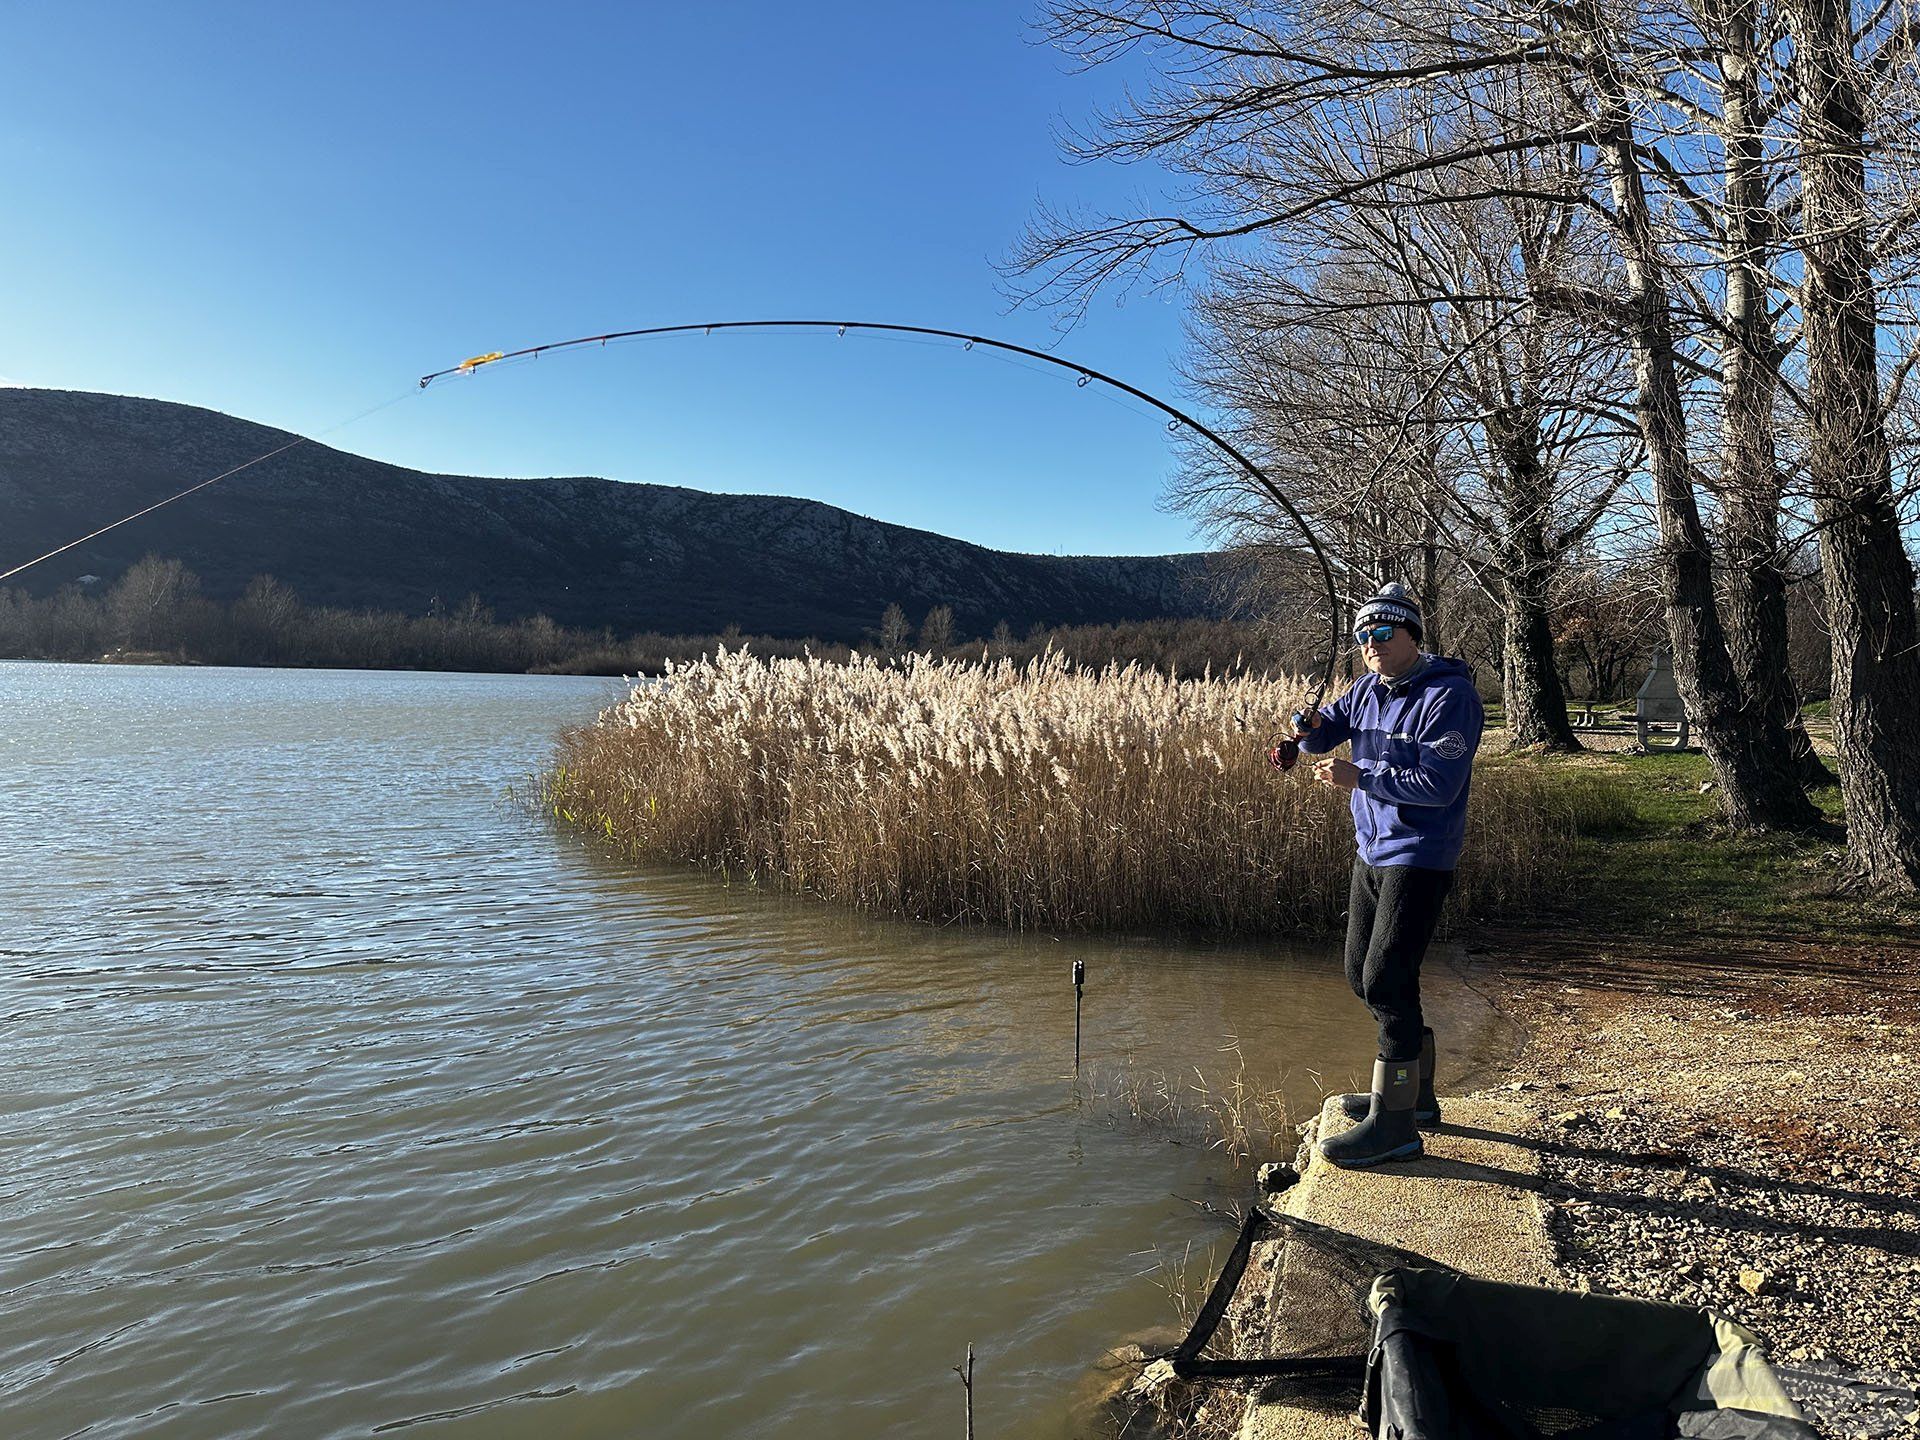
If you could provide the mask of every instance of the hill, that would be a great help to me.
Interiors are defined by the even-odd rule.
[[[90,574],[110,583],[144,554],[175,556],[200,575],[210,596],[230,600],[257,574],[272,574],[310,604],[422,613],[478,593],[503,621],[544,613],[563,625],[710,634],[731,625],[772,635],[858,642],[891,602],[915,617],[937,603],[952,606],[960,635],[982,635],[1003,620],[1014,628],[1213,615],[1204,556],[1066,557],[1006,553],[795,498],[714,494],[687,488],[589,478],[511,479],[428,474],[307,443],[49,562],[13,581],[40,595]],[[0,388],[0,561],[12,564],[298,437],[195,406],[87,392]]]

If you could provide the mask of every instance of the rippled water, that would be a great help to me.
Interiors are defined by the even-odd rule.
[[[1186,1256],[1197,1281],[1223,1232],[1188,1202],[1240,1196],[1248,1177],[1073,1088],[1071,958],[1088,961],[1087,1059],[1103,1071],[1218,1069],[1233,1036],[1258,1078],[1285,1084],[1303,1102],[1360,1074],[1371,1053],[1363,1017],[1326,955],[932,930],[846,916],[825,906],[605,863],[507,800],[555,733],[617,695],[615,683],[572,678],[0,665],[0,1046],[0,1432],[10,1436],[363,1436],[404,1428],[466,1436],[816,1437],[954,1432],[961,1414],[953,1363],[977,1345],[977,1422],[982,1436],[1080,1434],[1088,1368],[1104,1348],[1171,1317],[1159,1269]],[[1469,1026],[1472,997],[1441,984],[1435,1008]]]

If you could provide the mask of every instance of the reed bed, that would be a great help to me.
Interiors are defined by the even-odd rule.
[[[540,792],[552,813],[633,860],[689,862],[861,908],[933,922],[977,922],[1061,931],[1175,929],[1228,935],[1334,927],[1343,911],[1353,850],[1345,796],[1314,784],[1303,769],[1282,777],[1263,761],[1267,739],[1306,698],[1302,679],[1240,676],[1177,680],[1136,664],[1084,670],[1050,653],[1030,661],[770,659],[726,649],[635,686],[626,700],[562,736]],[[1581,804],[1522,765],[1495,761],[1479,766],[1458,893],[1469,912],[1509,914],[1563,891]]]

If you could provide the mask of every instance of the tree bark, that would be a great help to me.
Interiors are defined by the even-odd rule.
[[[1720,52],[1722,137],[1725,202],[1723,206],[1726,339],[1722,347],[1722,460],[1719,487],[1734,666],[1741,687],[1768,727],[1779,727],[1766,743],[1785,746],[1803,786],[1831,784],[1834,779],[1814,750],[1800,714],[1800,697],[1789,659],[1785,574],[1779,550],[1780,481],[1773,410],[1782,354],[1769,309],[1768,251],[1771,240],[1761,96],[1757,74],[1757,0],[1718,0],[1707,12]]]
[[[1596,7],[1589,6],[1585,72],[1595,85],[1597,148],[1608,171],[1627,282],[1625,323],[1634,358],[1637,419],[1644,438],[1661,541],[1661,574],[1677,687],[1716,776],[1726,819],[1737,828],[1810,827],[1819,821],[1783,747],[1770,744],[1762,715],[1744,704],[1713,591],[1710,545],[1693,490],[1666,280],[1636,149],[1627,91],[1612,48],[1601,35]]]
[[[1419,597],[1423,606],[1423,646],[1431,653],[1441,653],[1444,640],[1437,619],[1439,592],[1439,542],[1437,518],[1429,509],[1420,544],[1421,574]]]
[[[1524,410],[1493,413],[1485,420],[1503,471],[1501,494],[1505,538],[1500,557],[1500,590],[1503,613],[1502,650],[1506,724],[1510,748],[1542,746],[1567,752],[1584,749],[1573,731],[1554,654],[1548,588],[1555,567],[1546,532],[1550,479],[1541,460],[1538,418]]]
[[[1878,312],[1865,167],[1866,122],[1854,48],[1851,7],[1845,0],[1794,0],[1786,6],[1799,92],[1805,271],[1802,299],[1810,436],[1808,461],[1832,639],[1832,711],[1845,814],[1850,878],[1859,885],[1904,894],[1920,893],[1920,626],[1915,613],[1914,572],[1902,546],[1878,377],[1877,332]]]
[[[1800,712],[1801,696],[1790,662],[1786,582],[1779,556],[1778,510],[1770,505],[1757,514],[1731,495],[1723,497],[1724,541],[1734,664],[1743,691],[1778,730],[1802,785],[1809,788],[1833,784],[1836,778],[1816,753]]]
[[[1509,577],[1502,585],[1505,616],[1503,643],[1506,724],[1511,748],[1542,746],[1556,750],[1575,751],[1583,748],[1572,730],[1559,673],[1554,663],[1553,640],[1546,597],[1520,577]]]

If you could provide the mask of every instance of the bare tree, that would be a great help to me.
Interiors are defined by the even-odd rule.
[[[950,649],[954,642],[954,620],[952,608],[946,605],[938,605],[929,609],[921,623],[918,633],[920,647],[929,653],[938,654]]]
[[[904,611],[898,604],[889,604],[884,611],[875,637],[880,650],[885,654],[896,654],[903,648],[911,632],[910,626]]]
[[[1902,541],[1886,418],[1920,353],[1910,345],[1883,389],[1879,345],[1883,319],[1879,287],[1920,218],[1920,196],[1899,186],[1902,151],[1911,148],[1915,15],[1907,4],[1884,3],[1857,21],[1850,0],[1783,0],[1797,77],[1803,274],[1800,290],[1806,373],[1809,487],[1812,494],[1833,650],[1832,704],[1852,876],[1859,883],[1908,894],[1920,890],[1920,629],[1915,610],[1915,573]],[[1869,157],[1875,150],[1883,187],[1869,191]]]
[[[241,597],[231,606],[230,621],[241,652],[252,663],[280,663],[300,658],[298,628],[303,616],[302,602],[291,589],[268,575],[259,575],[252,578]]]
[[[1588,554],[1568,566],[1554,611],[1557,638],[1563,650],[1582,672],[1587,696],[1606,702],[1625,698],[1638,677],[1636,673],[1665,630],[1658,598],[1636,572],[1639,567]]]
[[[1612,408],[1622,370],[1614,346],[1527,303],[1529,276],[1571,264],[1579,236],[1567,207],[1472,194],[1455,203],[1414,204],[1388,188],[1379,199],[1337,218],[1320,236],[1327,260],[1308,268],[1284,253],[1220,265],[1198,307],[1196,380],[1234,414],[1328,528],[1350,567],[1374,579],[1418,573],[1429,604],[1438,598],[1442,553],[1498,604],[1504,617],[1501,655],[1509,734],[1514,744],[1577,748],[1554,660],[1549,598],[1562,560],[1600,521],[1631,469],[1630,422]],[[1184,491],[1241,534],[1265,517],[1260,497],[1228,475]],[[1366,143],[1376,151],[1399,144],[1377,129]]]
[[[199,593],[199,579],[178,560],[148,555],[127,570],[107,595],[107,608],[119,644],[137,649],[149,649],[164,645],[178,645],[186,632],[186,613]]]
[[[1702,326],[1718,354],[1720,403],[1719,464],[1706,481],[1717,501],[1734,662],[1744,692],[1780,724],[1804,784],[1826,784],[1833,778],[1815,752],[1800,715],[1800,696],[1788,654],[1787,571],[1780,526],[1784,486],[1775,420],[1790,343],[1780,334],[1772,299],[1781,287],[1776,265],[1782,250],[1772,191],[1793,173],[1778,160],[1770,131],[1786,100],[1782,71],[1772,60],[1778,20],[1765,0],[1699,0],[1699,23],[1716,62],[1695,100],[1719,144],[1718,194],[1684,176],[1670,175],[1667,182],[1684,201],[1673,212],[1681,224],[1694,219],[1701,252],[1719,254],[1722,297],[1718,323]]]
[[[1687,384],[1699,368],[1676,316],[1684,278],[1673,273],[1651,173],[1675,168],[1639,118],[1666,95],[1660,60],[1682,69],[1694,55],[1673,33],[1688,27],[1663,12],[1614,11],[1595,0],[1524,0],[1471,10],[1425,0],[1387,10],[1342,0],[1309,0],[1284,12],[1226,12],[1195,2],[1056,3],[1051,12],[1054,39],[1091,64],[1151,46],[1170,80],[1101,119],[1097,133],[1079,138],[1077,152],[1091,158],[1155,158],[1194,179],[1188,213],[1088,221],[1045,214],[1017,258],[1036,282],[1029,293],[1074,307],[1103,284],[1181,272],[1189,260],[1258,235],[1296,236],[1399,185],[1427,192],[1485,162],[1569,149],[1593,155],[1602,184],[1567,188],[1529,173],[1480,192],[1580,205],[1603,225],[1615,264],[1606,283],[1542,283],[1527,300],[1612,331],[1629,354],[1649,502],[1661,533],[1657,564],[1680,687],[1716,772],[1728,820],[1745,827],[1815,824],[1777,718],[1745,701],[1716,601],[1711,546],[1698,501],[1688,435]],[[1452,127],[1442,145],[1398,161],[1362,163],[1338,178],[1316,165],[1316,137],[1353,135],[1369,111],[1417,90],[1431,113],[1494,119]]]
[[[1258,455],[1265,470],[1284,479],[1303,511],[1314,517],[1324,545],[1341,570],[1349,602],[1373,591],[1381,582],[1431,570],[1426,553],[1432,530],[1422,508],[1437,449],[1437,427],[1422,407],[1403,314],[1348,309],[1336,297],[1367,282],[1329,264],[1312,290],[1294,290],[1283,277],[1256,263],[1220,275],[1196,309],[1189,375],[1225,412],[1238,444]],[[1243,592],[1257,609],[1291,605],[1300,578],[1299,537],[1261,489],[1233,467],[1222,466],[1212,447],[1190,446],[1175,500],[1200,514],[1218,534],[1241,546],[1251,588]]]
[[[1411,194],[1395,183],[1353,208],[1385,242],[1376,253],[1402,279],[1433,337],[1433,359],[1416,367],[1440,402],[1448,438],[1467,461],[1433,469],[1448,488],[1429,502],[1429,514],[1504,614],[1502,664],[1508,733],[1514,745],[1577,749],[1553,653],[1552,595],[1566,557],[1601,522],[1635,466],[1639,449],[1631,418],[1616,407],[1626,379],[1617,344],[1535,302],[1536,294],[1556,286],[1605,284],[1609,268],[1570,196],[1581,182],[1564,152],[1495,153],[1440,173]],[[1439,150],[1479,115],[1465,120],[1408,127],[1414,153]]]

